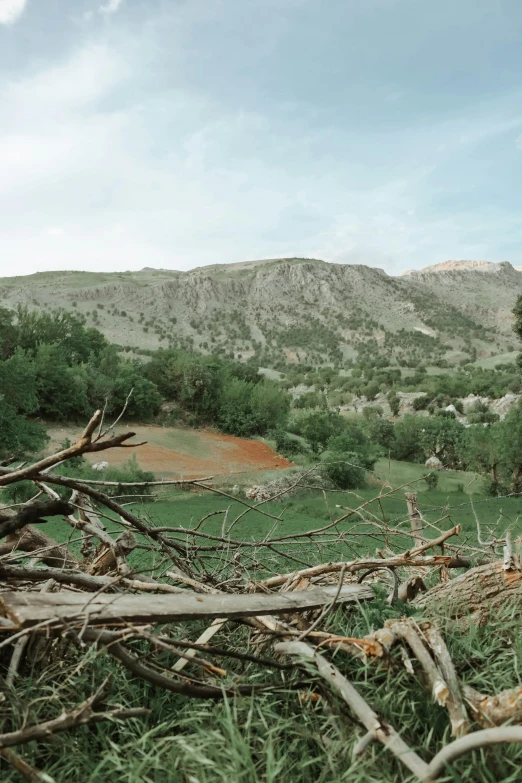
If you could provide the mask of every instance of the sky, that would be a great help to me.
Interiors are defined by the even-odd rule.
[[[391,274],[452,259],[478,259],[522,265],[522,2],[516,0],[257,0],[0,0],[0,277],[63,269],[119,271],[152,267],[182,270],[210,264],[280,257],[304,257],[377,266]]]

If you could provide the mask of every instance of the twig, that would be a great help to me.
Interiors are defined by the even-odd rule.
[[[305,661],[311,663],[318,672],[349,706],[372,736],[379,741],[391,752],[412,772],[422,780],[426,774],[428,766],[407,744],[395,730],[394,728],[380,719],[350,682],[343,676],[339,670],[311,647],[303,642],[286,642],[275,645],[276,652],[287,654],[301,658]]]
[[[97,705],[101,705],[104,685],[94,695],[73,709],[62,713],[58,718],[53,719],[9,733],[0,734],[0,749],[27,743],[34,740],[39,741],[48,741],[55,734],[77,726],[107,720],[113,720],[126,719],[143,716],[149,714],[150,710],[143,708],[122,709],[118,707],[106,709],[102,711],[95,711]]]

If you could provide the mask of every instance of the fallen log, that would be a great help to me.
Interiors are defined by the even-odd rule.
[[[522,572],[513,568],[506,569],[501,560],[474,568],[456,578],[437,585],[427,592],[416,598],[415,604],[423,609],[426,617],[441,616],[457,621],[460,627],[464,629],[472,622],[479,625],[485,625],[491,616],[512,599],[519,602],[522,610]]]
[[[270,594],[215,594],[207,595],[188,593],[184,595],[155,595],[153,602],[148,596],[120,594],[87,596],[69,591],[45,594],[16,591],[0,593],[0,613],[15,623],[18,628],[28,628],[39,623],[51,621],[57,627],[73,624],[88,625],[123,625],[136,622],[145,623],[161,623],[200,619],[235,618],[300,611],[319,608],[329,603],[353,604],[374,599],[372,589],[364,585],[344,585],[340,591],[335,587],[327,587],[306,591]]]

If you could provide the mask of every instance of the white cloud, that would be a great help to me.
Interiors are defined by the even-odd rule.
[[[46,269],[120,270],[153,266],[181,269],[253,258],[301,255],[348,263],[370,263],[394,272],[455,257],[490,257],[500,235],[512,242],[519,236],[519,223],[492,210],[479,215],[459,208],[446,220],[429,215],[434,172],[474,145],[520,125],[507,109],[463,114],[450,121],[398,131],[386,127],[364,135],[353,129],[330,127],[326,122],[310,128],[298,112],[266,114],[232,109],[193,90],[179,88],[179,75],[173,67],[169,84],[151,84],[144,75],[144,43],[138,50],[125,40],[125,30],[119,30],[112,46],[89,44],[66,61],[0,85],[0,276]],[[150,89],[131,89],[141,78]]]
[[[9,24],[15,22],[22,14],[27,4],[27,0],[0,0],[0,24]]]
[[[20,120],[24,122],[30,122],[29,118],[38,114],[43,118],[55,119],[57,112],[63,113],[71,109],[77,109],[94,103],[105,95],[125,77],[125,64],[106,46],[93,44],[85,47],[69,60],[25,78],[11,81],[3,89],[0,82],[0,97],[2,104],[2,114],[0,118],[0,126],[7,121]]]
[[[115,13],[120,9],[121,5],[122,7],[123,0],[110,0],[104,5],[99,5],[99,12],[108,14]]]

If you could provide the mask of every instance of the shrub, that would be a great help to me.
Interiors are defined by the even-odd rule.
[[[430,472],[423,477],[427,485],[428,489],[432,491],[436,489],[438,485],[439,478],[438,474],[434,472]]]
[[[412,405],[414,410],[417,411],[421,410],[425,410],[430,402],[430,397],[427,395],[423,395],[425,396],[414,398]]]
[[[274,432],[274,436],[277,452],[285,456],[291,456],[303,451],[301,444],[295,439],[289,436],[288,433],[280,429]]]
[[[325,477],[331,481],[340,489],[350,489],[365,487],[365,470],[360,463],[360,455],[354,452],[330,452],[323,461],[320,467],[320,471]]]

